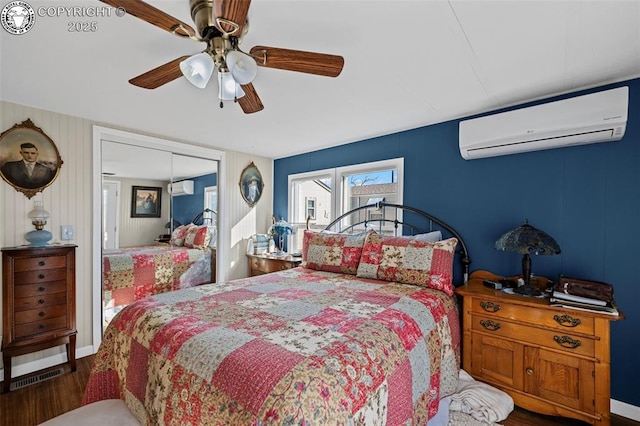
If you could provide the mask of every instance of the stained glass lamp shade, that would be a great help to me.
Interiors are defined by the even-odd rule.
[[[527,291],[533,293],[529,284],[531,275],[531,261],[530,254],[541,255],[549,255],[560,254],[561,250],[558,244],[551,236],[540,230],[532,226],[525,220],[524,224],[502,235],[495,243],[495,249],[503,251],[514,252],[523,254],[522,265],[522,274],[526,289],[519,291],[528,294]]]

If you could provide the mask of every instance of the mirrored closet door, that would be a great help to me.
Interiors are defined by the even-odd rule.
[[[94,331],[101,333],[111,319],[125,306],[144,297],[214,281],[219,277],[217,264],[220,257],[218,227],[220,220],[219,201],[219,172],[222,153],[216,151],[109,129],[99,128],[98,139],[94,130],[94,146],[99,149],[100,189],[94,183],[94,190],[100,192],[93,205],[99,204],[101,219],[94,227],[94,235],[100,239],[94,243],[94,267],[98,267],[96,284],[100,287],[94,291],[94,307],[100,314],[94,314]]]

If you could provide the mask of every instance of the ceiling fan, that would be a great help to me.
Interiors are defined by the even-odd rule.
[[[253,46],[247,54],[240,49],[239,45],[248,31],[248,23],[247,16],[251,0],[189,0],[191,13],[197,32],[191,26],[141,0],[99,0],[116,8],[123,8],[127,13],[180,37],[187,38],[206,43],[206,48],[202,52],[192,56],[182,56],[131,79],[130,83],[141,88],[154,89],[183,76],[197,87],[204,88],[216,69],[219,86],[218,96],[221,108],[224,100],[233,100],[238,102],[245,113],[252,113],[261,111],[264,107],[252,83],[257,73],[257,66],[287,70],[336,78],[342,70],[344,63],[343,57],[334,55],[263,46]]]

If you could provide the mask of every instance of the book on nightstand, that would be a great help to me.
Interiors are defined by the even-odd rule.
[[[604,305],[601,300],[591,299],[598,302],[596,303],[576,300],[576,296],[567,295],[563,293],[554,292],[549,299],[550,306],[561,306],[565,308],[581,310],[600,313],[617,316],[619,312],[613,299],[609,302],[604,302]],[[587,299],[586,297],[581,299]]]

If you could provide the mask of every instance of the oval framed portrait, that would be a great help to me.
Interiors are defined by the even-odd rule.
[[[258,202],[262,194],[264,187],[263,179],[261,174],[256,165],[252,162],[242,172],[239,183],[242,196],[249,206],[252,207]]]
[[[30,199],[37,193],[42,191],[54,182],[58,175],[63,162],[55,144],[46,134],[29,119],[17,124],[0,134],[0,175],[3,180]]]

